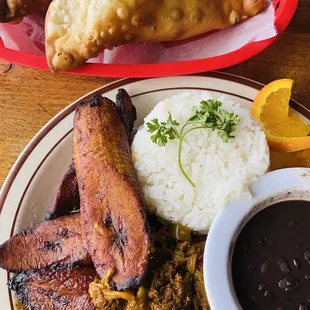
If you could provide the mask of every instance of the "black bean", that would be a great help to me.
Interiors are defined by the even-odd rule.
[[[263,284],[259,284],[258,286],[258,290],[261,291],[265,288],[265,285]]]
[[[280,258],[277,263],[278,263],[278,265],[281,271],[287,274],[290,273],[290,269],[286,261],[282,258]]]
[[[264,294],[265,297],[267,298],[271,296],[271,291],[268,289],[267,289]]]
[[[286,285],[285,287],[285,279],[283,279],[279,281],[278,284],[279,288],[284,289],[285,289]]]
[[[265,261],[261,266],[261,273],[264,275],[268,272],[269,268],[270,265],[268,261]]]
[[[254,295],[250,295],[248,296],[249,300],[253,301],[257,300],[256,299]]]
[[[304,279],[308,281],[309,279],[310,281],[310,275],[309,274],[305,274],[304,277]]]
[[[299,264],[296,259],[293,259],[293,263],[296,268],[299,268]]]
[[[285,310],[281,307],[277,307],[277,310]]]
[[[308,309],[306,305],[300,305],[298,309],[299,310],[307,310]]]
[[[302,244],[300,243],[296,243],[295,246],[296,248],[301,249],[302,248]]]
[[[308,250],[304,252],[304,256],[305,260],[309,261],[310,259],[310,250]]]
[[[298,289],[299,287],[299,283],[298,281],[294,279],[289,277],[285,277],[285,278],[279,281],[278,284],[279,288],[283,289],[286,293],[290,293]]]
[[[289,221],[288,225],[290,226],[288,227],[294,227],[298,224],[297,223],[296,221]]]

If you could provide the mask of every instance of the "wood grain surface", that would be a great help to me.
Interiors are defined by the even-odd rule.
[[[71,102],[93,89],[113,81],[112,79],[83,77],[57,74],[23,67],[0,61],[0,186],[2,185],[6,176],[20,153],[27,144],[44,124]],[[263,83],[267,83],[278,78],[293,78],[295,82],[293,96],[297,101],[310,108],[310,0],[300,0],[299,7],[291,24],[284,34],[270,47],[262,53],[254,58],[236,66],[222,70],[256,80]]]

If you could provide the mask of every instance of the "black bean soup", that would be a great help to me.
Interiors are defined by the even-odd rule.
[[[238,237],[233,254],[232,267],[232,272],[235,290],[239,301],[244,310],[310,310],[310,202],[304,201],[285,201],[273,205],[261,211],[248,222]]]

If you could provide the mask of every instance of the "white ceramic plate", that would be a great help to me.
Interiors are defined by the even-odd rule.
[[[215,72],[204,75],[147,79],[127,79],[118,81],[98,89],[73,103],[53,118],[31,141],[20,156],[14,165],[2,188],[0,195],[0,242],[3,242],[19,231],[43,220],[44,214],[50,203],[60,181],[72,158],[72,129],[74,110],[80,100],[94,93],[100,93],[114,101],[118,88],[125,88],[132,98],[138,114],[137,126],[141,124],[145,116],[160,100],[182,91],[195,91],[204,90],[209,91],[215,96],[225,93],[245,107],[250,108],[252,101],[263,85],[256,82],[228,74]],[[15,298],[5,285],[10,275],[5,270],[0,270],[0,309],[14,309]],[[294,107],[309,120],[310,112],[295,102],[293,102]]]

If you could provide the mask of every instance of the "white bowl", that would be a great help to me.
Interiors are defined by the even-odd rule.
[[[232,281],[231,263],[234,246],[240,232],[245,225],[252,217],[263,209],[275,203],[286,200],[306,200],[310,201],[310,169],[306,168],[289,168],[267,173],[250,186],[250,191],[253,198],[243,197],[230,203],[218,213],[212,225],[208,235],[205,249],[203,266],[204,268],[204,281],[210,305],[212,310],[242,310],[235,293]]]

